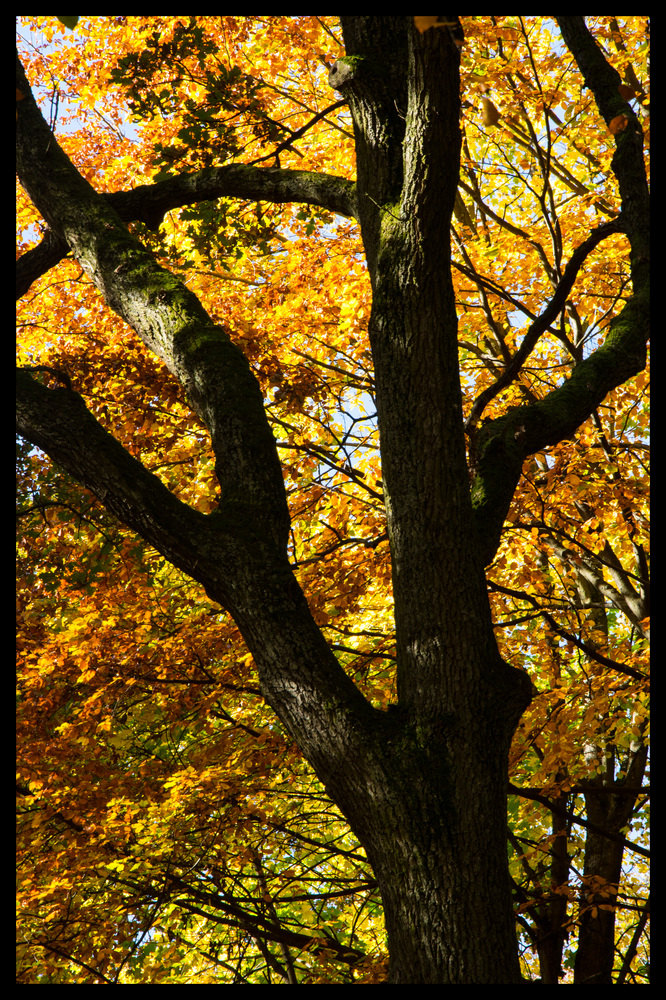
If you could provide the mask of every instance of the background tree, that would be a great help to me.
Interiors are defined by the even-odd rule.
[[[28,78],[51,98],[47,125],[20,64],[17,68],[17,155],[20,195],[18,420],[19,452],[20,983],[401,983],[646,983],[645,825],[647,587],[645,373],[648,318],[648,201],[645,159],[647,25],[644,18],[439,17],[93,17],[69,34],[52,18],[22,18],[19,35]]]

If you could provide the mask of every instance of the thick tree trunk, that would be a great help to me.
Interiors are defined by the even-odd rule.
[[[391,955],[391,983],[520,983],[506,856],[506,759],[513,729],[530,696],[526,677],[501,662],[493,636],[481,553],[476,536],[468,484],[457,354],[457,321],[449,261],[449,231],[458,179],[459,149],[459,53],[446,28],[418,35],[409,18],[383,18],[380,46],[376,18],[342,18],[349,70],[332,78],[352,107],[357,138],[359,211],[373,289],[373,306],[370,324],[394,590],[398,664],[399,729],[390,743],[386,813],[376,805],[368,810],[367,827],[356,825],[381,886]]]
[[[379,811],[376,806],[368,816],[372,828],[362,837],[381,889],[390,953],[390,982],[401,984],[491,984],[521,982],[506,858],[505,803],[506,774],[496,747],[489,754],[490,732],[485,726],[454,736],[455,723],[443,724],[441,733],[427,735],[408,730],[394,744],[400,759],[394,758],[391,779],[393,792]]]

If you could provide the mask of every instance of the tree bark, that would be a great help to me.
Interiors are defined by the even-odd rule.
[[[587,831],[584,861],[584,894],[574,971],[574,985],[613,985],[613,972],[616,955],[615,947],[616,896],[614,890],[620,882],[624,848],[619,834],[629,823],[635,807],[637,794],[629,789],[640,787],[644,774],[647,758],[647,749],[642,747],[634,753],[623,777],[615,780],[611,761],[608,775],[602,775],[595,779],[596,788],[586,791],[585,796],[587,819],[595,826]],[[610,835],[615,834],[618,839],[612,839]]]

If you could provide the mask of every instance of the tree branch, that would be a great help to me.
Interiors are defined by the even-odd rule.
[[[466,424],[466,429],[469,434],[474,434],[483,410],[496,395],[514,381],[541,336],[551,325],[564,307],[582,265],[598,244],[611,235],[623,231],[622,220],[618,218],[602,225],[593,230],[590,235],[573,253],[552,298],[544,311],[529,327],[518,349],[500,377],[476,398]]]
[[[147,347],[161,359],[184,387],[190,403],[210,431],[221,492],[220,501],[228,515],[233,506],[244,523],[257,525],[286,552],[289,527],[289,517],[281,470],[274,439],[265,416],[261,390],[243,354],[232,342],[225,329],[214,324],[195,295],[172,274],[160,266],[138,240],[129,233],[107,199],[101,198],[76,170],[55,139],[37,107],[22,68],[17,59],[17,88],[25,97],[18,103],[17,138],[17,171],[22,184],[52,229],[64,240],[112,309],[132,326]]]
[[[155,231],[168,211],[198,202],[225,197],[278,203],[300,203],[322,208],[344,217],[357,218],[356,185],[345,178],[306,171],[275,168],[264,168],[235,164],[176,176],[150,185],[141,185],[131,190],[100,195],[124,221],[141,221]],[[36,279],[53,267],[69,253],[67,242],[55,232],[48,230],[40,243],[22,255],[16,263],[16,299],[22,297]]]
[[[206,518],[176,498],[157,477],[125,450],[119,442],[98,423],[79,394],[68,388],[49,389],[23,369],[16,369],[16,432],[45,452],[57,464],[93,492],[100,501],[125,524],[137,531],[161,552],[205,586],[212,581],[207,580],[202,559],[212,544]],[[221,532],[224,526],[217,517],[217,531]]]
[[[650,327],[649,302],[649,195],[642,149],[642,132],[635,114],[619,93],[620,77],[609,64],[586,27],[583,17],[560,17],[558,21],[564,37],[607,124],[622,114],[624,126],[615,133],[616,151],[611,165],[618,180],[622,206],[622,227],[630,242],[630,258],[633,294],[623,309],[611,322],[605,343],[574,369],[569,379],[539,402],[515,408],[482,428],[477,442],[472,497],[486,565],[491,562],[499,544],[503,524],[527,456],[571,436],[611,391],[642,370],[645,366]]]
[[[639,120],[632,108],[619,91],[622,81],[618,73],[607,61],[603,52],[588,29],[583,16],[559,16],[557,20],[564,40],[576,61],[586,84],[593,92],[596,104],[607,125],[622,118],[618,124],[624,126],[614,130],[616,148],[612,162],[613,171],[617,177],[626,229],[632,248],[632,275],[635,293],[647,286],[649,279],[650,198],[643,157],[643,135]]]
[[[519,796],[540,803],[553,813],[558,816],[597,833],[609,840],[621,844],[628,850],[643,857],[650,858],[650,851],[640,845],[631,842],[621,835],[613,832],[581,816],[573,811],[557,804],[534,789],[522,788],[509,783],[508,789],[510,794]],[[613,794],[613,789],[609,789],[609,794]]]
[[[56,233],[49,229],[44,235],[40,243],[24,253],[16,262],[16,301],[25,295],[33,282],[56,265],[69,254],[69,248],[65,240]]]
[[[287,549],[290,521],[280,463],[264,410],[261,390],[247,361],[222,328],[214,325],[194,294],[155,261],[150,253],[127,231],[117,213],[75,169],[44,122],[18,62],[17,170],[22,184],[47,222],[65,241],[113,310],[132,326],[148,348],[158,355],[183,385],[193,407],[210,430],[220,487],[219,510],[205,517],[179,501],[94,420],[79,395],[67,389],[46,389],[23,371],[18,371],[18,431],[94,492],[107,508],[157,548],[167,559],[203,585],[210,597],[229,610],[258,666],[262,692],[338,802],[347,800],[351,814],[363,818],[357,792],[365,768],[379,745],[383,714],[375,711],[340,666],[313,619],[306,600],[289,566]]]
[[[104,196],[123,219],[141,219],[152,228],[156,228],[167,211],[197,202],[225,197],[272,202],[282,204],[294,202],[316,206],[346,217],[355,218],[357,214],[355,183],[344,178],[310,171],[233,164],[220,167],[211,167],[192,173],[183,173],[150,185],[143,185],[126,192],[115,192]]]
[[[493,582],[489,582],[489,589],[527,601],[546,622],[555,633],[577,647],[590,658],[601,665],[617,672],[641,681],[649,680],[646,674],[629,665],[603,655],[593,646],[585,642],[569,631],[558,624],[554,617],[541,606],[534,596],[522,591],[517,591]]]

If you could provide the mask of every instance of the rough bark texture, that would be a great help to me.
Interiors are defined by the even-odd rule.
[[[574,985],[613,985],[613,971],[616,963],[615,940],[616,913],[610,904],[614,903],[614,892],[620,882],[623,859],[623,839],[620,835],[630,822],[636,803],[636,788],[640,788],[644,774],[647,760],[647,749],[643,747],[631,755],[630,763],[622,777],[615,778],[613,754],[609,755],[607,773],[599,775],[585,795],[586,813],[590,825],[586,837],[584,861],[584,894],[574,971]]]
[[[507,865],[506,832],[507,755],[512,733],[531,695],[526,675],[501,660],[493,636],[483,568],[493,556],[525,455],[572,432],[612,387],[640,368],[644,358],[646,308],[640,283],[603,349],[578,368],[570,381],[542,403],[512,412],[483,429],[473,491],[469,490],[457,356],[457,325],[448,253],[449,225],[459,178],[459,52],[448,29],[417,33],[410,17],[342,17],[347,56],[332,70],[331,83],[349,103],[356,131],[358,183],[282,170],[234,167],[170,181],[145,191],[101,197],[79,176],[43,122],[19,66],[18,171],[22,183],[52,229],[104,295],[183,385],[194,409],[210,430],[220,488],[219,511],[205,518],[180,502],[98,425],[79,396],[67,388],[47,389],[24,371],[18,377],[18,430],[92,490],[115,514],[195,579],[232,614],[257,662],[263,693],[306,756],[365,847],[382,892],[390,952],[390,982],[407,984],[505,984],[521,983]],[[156,263],[121,221],[133,215],[155,221],[169,206],[220,194],[278,200],[300,200],[354,216],[360,222],[374,292],[370,332],[375,368],[381,445],[393,570],[398,653],[398,707],[386,713],[375,711],[346,676],[311,617],[287,559],[288,514],[276,449],[263,410],[261,393],[242,354],[185,287]],[[643,206],[628,178],[633,199],[626,224],[630,239]],[[561,18],[579,38],[582,19]],[[643,275],[644,244],[636,249],[637,268]],[[634,147],[626,153],[627,172],[634,170]]]

